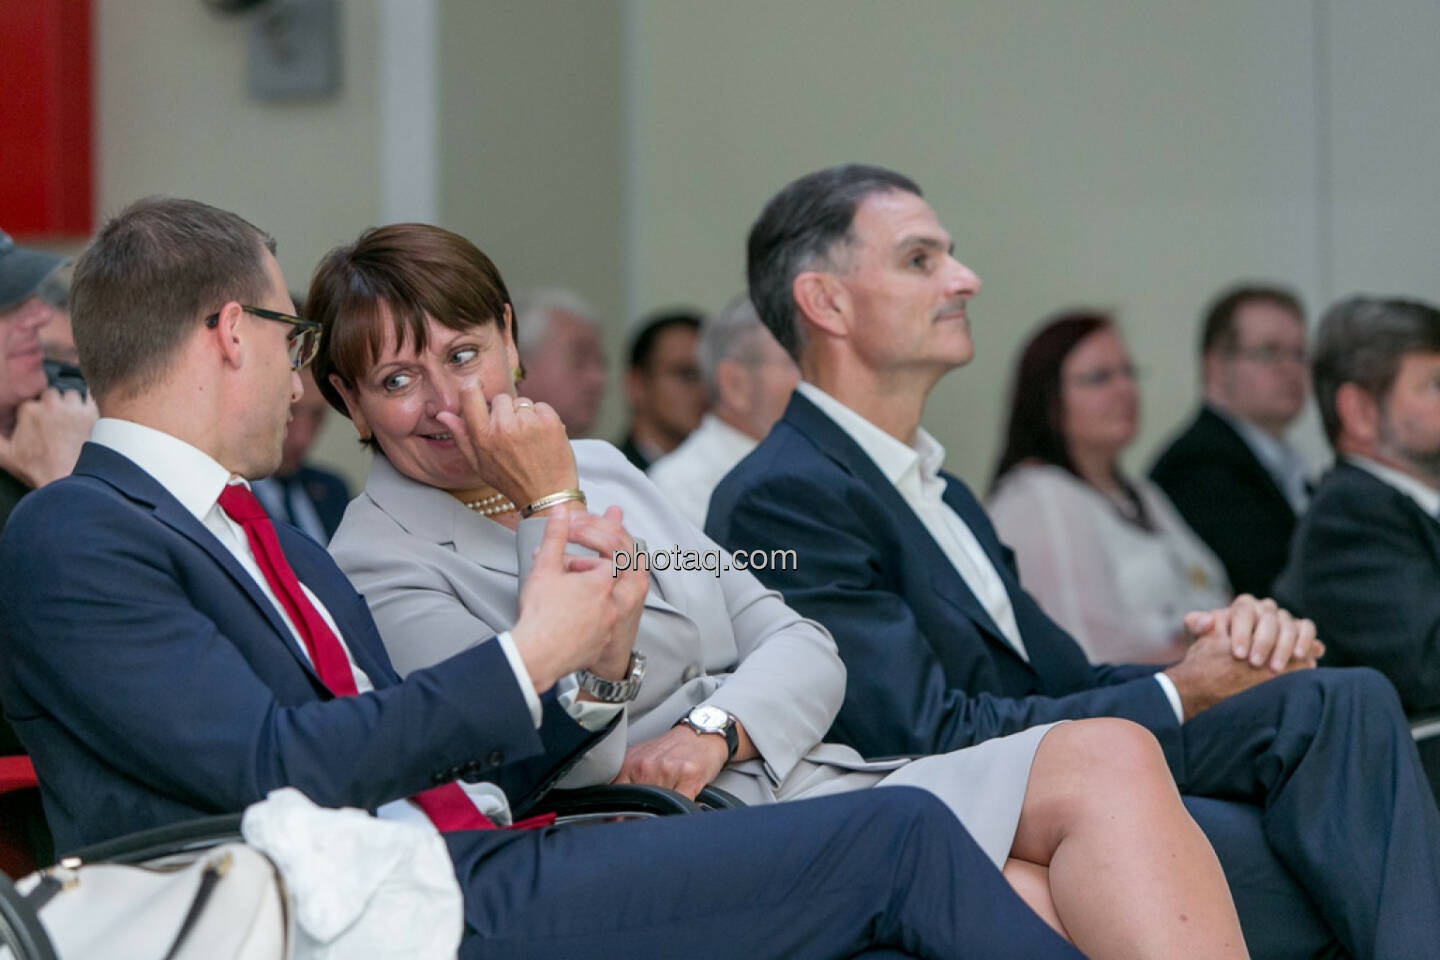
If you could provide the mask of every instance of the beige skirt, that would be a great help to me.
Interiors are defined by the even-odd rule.
[[[910,760],[866,761],[851,748],[823,743],[810,752],[777,785],[765,773],[762,764],[752,761],[725,769],[714,783],[750,804],[804,799],[878,786],[906,785],[927,789],[946,803],[993,863],[1002,868],[1013,843],[1034,757],[1042,738],[1054,724],[1045,724],[957,751]]]

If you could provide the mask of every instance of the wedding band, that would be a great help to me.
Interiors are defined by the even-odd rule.
[[[514,405],[515,409],[530,408],[534,407],[533,401],[521,398],[515,401]]]

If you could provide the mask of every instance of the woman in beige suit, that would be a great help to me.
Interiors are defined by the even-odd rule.
[[[1144,729],[1121,720],[1085,720],[1028,730],[943,756],[870,763],[847,747],[821,742],[844,697],[845,670],[824,627],[799,616],[683,518],[616,449],[599,441],[569,442],[554,411],[515,395],[519,370],[509,293],[491,261],[468,241],[436,227],[403,224],[366,231],[355,244],[334,250],[317,270],[306,304],[326,331],[316,377],[330,402],[349,417],[376,454],[364,493],[353,502],[330,546],[337,560],[366,597],[395,665],[402,673],[438,662],[514,623],[519,590],[548,513],[571,510],[572,539],[630,577],[648,559],[649,589],[638,621],[616,626],[616,662],[564,684],[559,701],[580,723],[598,728],[622,713],[614,732],[569,777],[569,785],[610,781],[655,783],[692,795],[711,782],[755,805],[897,782],[925,787],[942,798],[1035,910],[1091,956],[1244,956],[1238,921],[1215,856],[1181,804],[1156,743]]]

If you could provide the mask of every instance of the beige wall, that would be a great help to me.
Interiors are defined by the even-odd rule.
[[[950,467],[972,482],[984,481],[992,463],[1012,359],[1021,340],[1040,317],[1067,304],[1090,303],[1118,308],[1137,359],[1145,369],[1145,430],[1136,450],[1146,453],[1192,406],[1195,379],[1192,343],[1198,310],[1216,286],[1244,274],[1272,276],[1313,291],[1316,182],[1311,7],[1307,2],[1178,4],[1017,2],[1002,4],[827,2],[779,4],[750,0],[704,5],[637,0],[638,135],[631,158],[638,171],[636,273],[640,307],[686,297],[717,307],[743,283],[743,237],[767,197],[797,174],[853,159],[891,166],[916,177],[956,242],[958,256],[981,275],[985,288],[973,307],[978,359],[941,383],[925,422],[947,447]]]
[[[375,7],[369,2],[342,4],[342,84],[337,96],[318,101],[276,104],[253,99],[245,92],[247,19],[215,16],[199,3],[170,0],[97,0],[95,22],[98,205],[101,216],[116,212],[135,199],[157,193],[191,197],[237,212],[277,238],[279,260],[293,290],[304,291],[313,267],[327,250],[374,222],[377,210],[375,50]],[[315,456],[357,478],[365,464],[346,424],[332,423],[323,434]]]
[[[1293,283],[1313,306],[1356,289],[1440,296],[1434,258],[1440,198],[1431,181],[1440,143],[1439,68],[1425,41],[1440,31],[1440,13],[1429,0],[1401,0],[1373,9],[1321,0],[1218,0],[1204,5],[1123,0],[1016,0],[1010,4],[853,0],[737,0],[724,4],[671,0],[437,0],[439,220],[489,251],[515,289],[551,282],[571,286],[597,305],[608,327],[612,380],[618,380],[624,329],[638,314],[675,301],[716,309],[743,284],[743,235],[766,198],[799,173],[849,159],[888,164],[916,177],[985,287],[973,310],[979,358],[939,387],[926,421],[950,451],[950,466],[975,483],[985,479],[994,456],[1011,361],[1026,332],[1047,312],[1079,301],[1118,308],[1145,378],[1145,430],[1131,460],[1139,466],[1194,403],[1194,331],[1200,306],[1219,285],[1249,274]],[[343,89],[333,100],[285,105],[254,102],[244,91],[245,23],[178,0],[97,0],[98,202],[108,211],[150,191],[187,194],[235,209],[276,234],[287,275],[301,287],[319,256],[380,216],[379,0],[343,3]],[[364,467],[345,426],[323,438],[321,454],[356,476]],[[613,388],[600,432],[617,433],[623,417]],[[1297,430],[1303,446],[1321,452],[1313,418]]]
[[[621,0],[587,0],[573,3],[487,2],[448,1],[440,5],[440,207],[442,224],[469,237],[496,262],[513,294],[538,286],[569,286],[593,305],[607,331],[612,386],[597,433],[615,437],[621,428],[621,398],[613,383],[618,377],[623,324],[623,270],[622,177],[624,117],[622,91]]]

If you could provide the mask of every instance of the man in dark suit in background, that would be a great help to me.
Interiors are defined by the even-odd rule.
[[[1313,365],[1316,396],[1327,436],[1338,458],[1335,467],[1323,478],[1295,537],[1288,565],[1275,584],[1277,597],[1315,620],[1327,643],[1326,664],[1372,666],[1392,680],[1411,716],[1440,712],[1440,312],[1427,304],[1357,297],[1334,305],[1317,331]],[[1433,786],[1440,787],[1440,738],[1419,743]]]
[[[643,320],[633,334],[624,382],[630,417],[627,433],[617,446],[635,466],[642,471],[677,447],[697,428],[708,406],[708,396],[696,358],[696,350],[703,317],[696,311],[680,309],[657,312]]]
[[[280,466],[272,476],[255,482],[252,488],[272,518],[293,525],[322,545],[326,544],[338,526],[350,499],[350,493],[343,479],[337,474],[305,464],[305,458],[331,411],[307,368],[302,373],[303,394],[292,406],[292,417],[287,428]]]
[[[72,475],[25,498],[0,542],[0,686],[7,712],[33,757],[59,850],[203,814],[236,812],[280,786],[295,786],[323,806],[356,806],[443,832],[465,902],[461,956],[617,957],[696,956],[850,958],[881,947],[886,956],[1079,956],[1023,904],[938,798],[897,787],[765,808],[571,829],[494,830],[564,771],[556,765],[604,733],[575,721],[551,688],[560,677],[582,667],[616,682],[627,676],[635,629],[619,629],[644,599],[646,576],[614,578],[607,562],[564,556],[568,514],[552,515],[512,629],[402,681],[392,668],[365,604],[322,548],[284,524],[273,526],[244,483],[278,466],[286,421],[319,330],[296,317],[269,238],[241,218],[192,201],[153,199],[135,204],[102,229],[76,269],[72,300],[77,346],[103,416]]]
[[[1305,509],[1307,464],[1302,456],[1285,441],[1286,431],[1303,407],[1306,389],[1304,310],[1296,294],[1275,286],[1244,285],[1223,292],[1207,309],[1202,329],[1201,344],[1204,403],[1194,421],[1164,450],[1150,473],[1189,524],[1220,558],[1235,592],[1266,596],[1284,561],[1297,516]]]
[[[1255,956],[1313,956],[1331,935],[1354,957],[1408,957],[1434,951],[1434,918],[1440,915],[1440,820],[1393,689],[1373,670],[1313,670],[1314,626],[1245,595],[1228,609],[1188,615],[1183,626],[1196,640],[1185,659],[1173,666],[1095,666],[1019,586],[1012,556],[965,485],[940,471],[945,451],[919,426],[929,393],[942,376],[973,357],[967,310],[980,280],[951,254],[952,242],[913,181],[883,168],[844,165],[802,177],[772,198],[749,233],[749,292],[760,316],[800,365],[803,381],[772,433],[723,480],[711,500],[706,533],[731,550],[795,550],[796,565],[754,571],[796,610],[830,628],[847,667],[846,699],[830,735],[870,756],[942,752],[1061,717],[1120,716],[1147,726],[1161,743],[1190,811],[1212,842],[1229,879],[1250,949]]]

